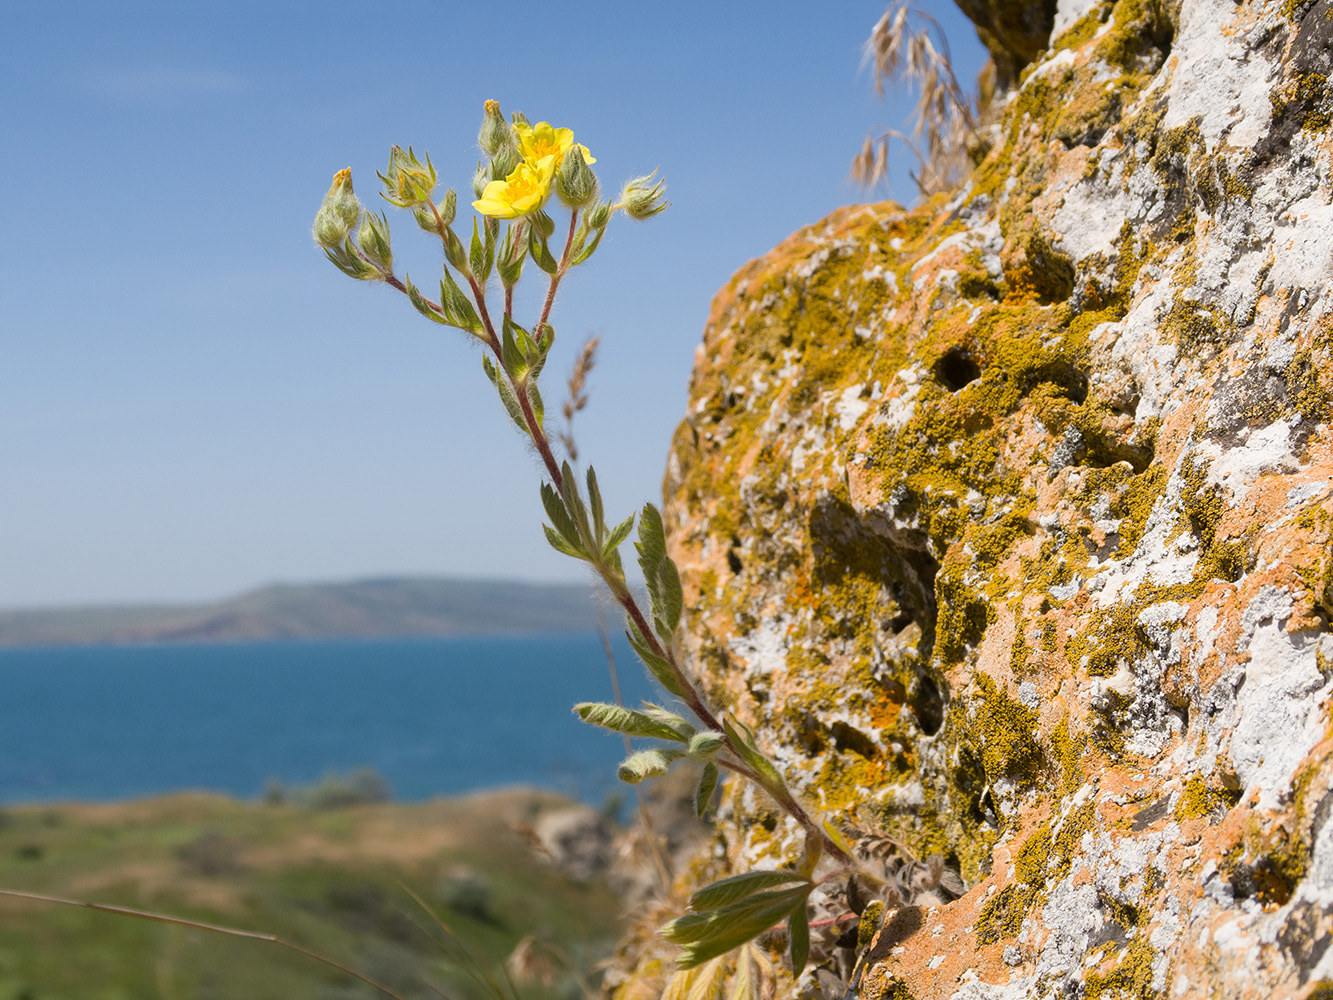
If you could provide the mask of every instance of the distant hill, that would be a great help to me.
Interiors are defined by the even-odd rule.
[[[214,603],[186,605],[129,605],[0,611],[0,646],[75,644],[145,644],[179,642],[221,642],[254,640],[507,634],[593,628],[598,620],[591,586],[432,578],[384,578],[331,584],[271,585]]]

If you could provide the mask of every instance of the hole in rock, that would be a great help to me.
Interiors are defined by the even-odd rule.
[[[878,756],[878,750],[874,742],[867,735],[843,722],[839,721],[833,723],[829,728],[836,747],[841,751],[851,751],[867,759],[872,759]]]
[[[954,348],[941,357],[935,367],[936,376],[950,391],[957,392],[980,377],[981,370],[978,364],[964,348]]]
[[[738,575],[742,572],[743,566],[738,554],[737,553],[741,544],[739,539],[734,534],[731,539],[731,546],[727,553],[727,563],[730,570],[733,575]]]
[[[933,679],[927,676],[921,676],[918,681],[908,703],[924,734],[930,736],[937,734],[942,726],[944,714],[944,703],[940,689]]]

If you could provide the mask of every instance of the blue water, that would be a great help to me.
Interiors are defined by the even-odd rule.
[[[410,800],[516,783],[539,785],[595,802],[616,788],[614,769],[624,751],[619,737],[582,724],[569,710],[576,701],[612,699],[611,682],[599,638],[590,632],[544,636],[0,650],[0,802],[123,799],[197,788],[253,799],[271,778],[288,786],[310,783],[333,771],[370,766],[386,779],[396,800]],[[632,704],[654,695],[623,637],[614,644],[625,699]]]

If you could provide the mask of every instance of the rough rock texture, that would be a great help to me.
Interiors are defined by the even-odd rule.
[[[1062,0],[1049,21],[1059,30],[991,110],[990,149],[963,190],[906,213],[890,203],[842,209],[745,267],[718,296],[697,355],[688,417],[675,437],[666,484],[671,543],[686,582],[688,659],[715,701],[749,722],[806,799],[835,820],[886,831],[919,857],[940,852],[959,868],[969,890],[950,904],[892,914],[858,989],[861,997],[1296,997],[1333,995],[1333,751],[1328,696],[1333,690],[1333,433],[1328,426],[1333,378],[1333,182],[1329,135],[1333,0]],[[697,880],[794,860],[797,832],[758,793],[731,787]],[[633,947],[639,965],[623,996],[653,996],[670,952],[643,935]],[[974,2],[995,16],[1013,3]]]

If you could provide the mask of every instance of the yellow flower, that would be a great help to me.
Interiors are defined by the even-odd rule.
[[[573,146],[577,146],[582,153],[586,164],[590,165],[596,162],[586,147],[573,142],[573,134],[571,129],[565,128],[556,129],[546,122],[540,122],[533,126],[521,122],[514,125],[514,129],[519,143],[520,153],[525,160],[535,165],[551,160],[553,170],[558,168],[565,152]]]
[[[503,180],[490,181],[485,187],[479,200],[472,203],[475,210],[484,215],[502,219],[510,219],[529,214],[542,206],[550,193],[554,171],[554,159],[545,159],[536,165],[525,162],[521,163]]]

